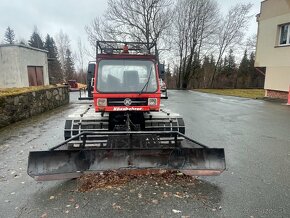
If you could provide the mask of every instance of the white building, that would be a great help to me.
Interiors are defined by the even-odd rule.
[[[255,66],[266,69],[266,73],[265,88],[267,97],[280,98],[287,99],[288,92],[290,84],[290,0],[266,0],[261,3],[261,12],[257,17],[259,26],[258,31],[258,36]]]
[[[45,85],[49,85],[48,66],[47,51],[38,49],[31,47],[23,45],[17,44],[10,45],[9,43],[4,45],[0,45],[0,88],[23,87]]]

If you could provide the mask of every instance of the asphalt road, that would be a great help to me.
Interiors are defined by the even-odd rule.
[[[169,91],[169,99],[163,102],[165,107],[184,116],[187,128],[187,135],[211,147],[218,147],[225,148],[227,165],[227,170],[219,177],[198,178],[195,184],[157,184],[153,181],[135,181],[119,188],[108,189],[85,193],[76,192],[78,180],[49,182],[36,182],[26,174],[27,158],[30,150],[45,150],[63,140],[63,129],[65,117],[81,105],[76,100],[77,93],[73,94],[71,104],[34,118],[23,121],[0,130],[0,217],[127,217],[290,217],[290,107],[285,106],[275,103],[231,97],[227,97],[187,91]]]

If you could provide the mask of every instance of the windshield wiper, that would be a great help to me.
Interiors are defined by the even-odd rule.
[[[143,92],[146,87],[146,91],[149,84],[152,72],[153,68],[153,65],[150,70],[149,76],[147,81],[142,89],[139,93],[140,96]]]

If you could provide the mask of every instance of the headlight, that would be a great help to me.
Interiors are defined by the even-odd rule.
[[[148,98],[148,105],[151,106],[156,106],[157,104],[157,98]]]
[[[103,107],[107,106],[107,99],[105,98],[98,98],[97,101],[97,106]]]

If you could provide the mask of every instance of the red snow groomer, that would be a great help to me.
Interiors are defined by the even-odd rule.
[[[110,170],[139,171],[177,170],[189,175],[206,176],[220,175],[225,169],[225,159],[224,148],[210,148],[196,141],[185,136],[185,126],[183,118],[178,114],[160,108],[161,94],[159,79],[164,76],[164,67],[159,63],[156,45],[146,43],[132,42],[98,41],[95,67],[90,67],[95,72],[88,72],[88,78],[92,78],[87,85],[92,86],[93,106],[84,106],[69,116],[65,123],[64,136],[66,141],[52,148],[48,151],[34,151],[29,153],[28,174],[36,180],[50,180],[74,178],[81,176],[84,172],[93,172]]]

